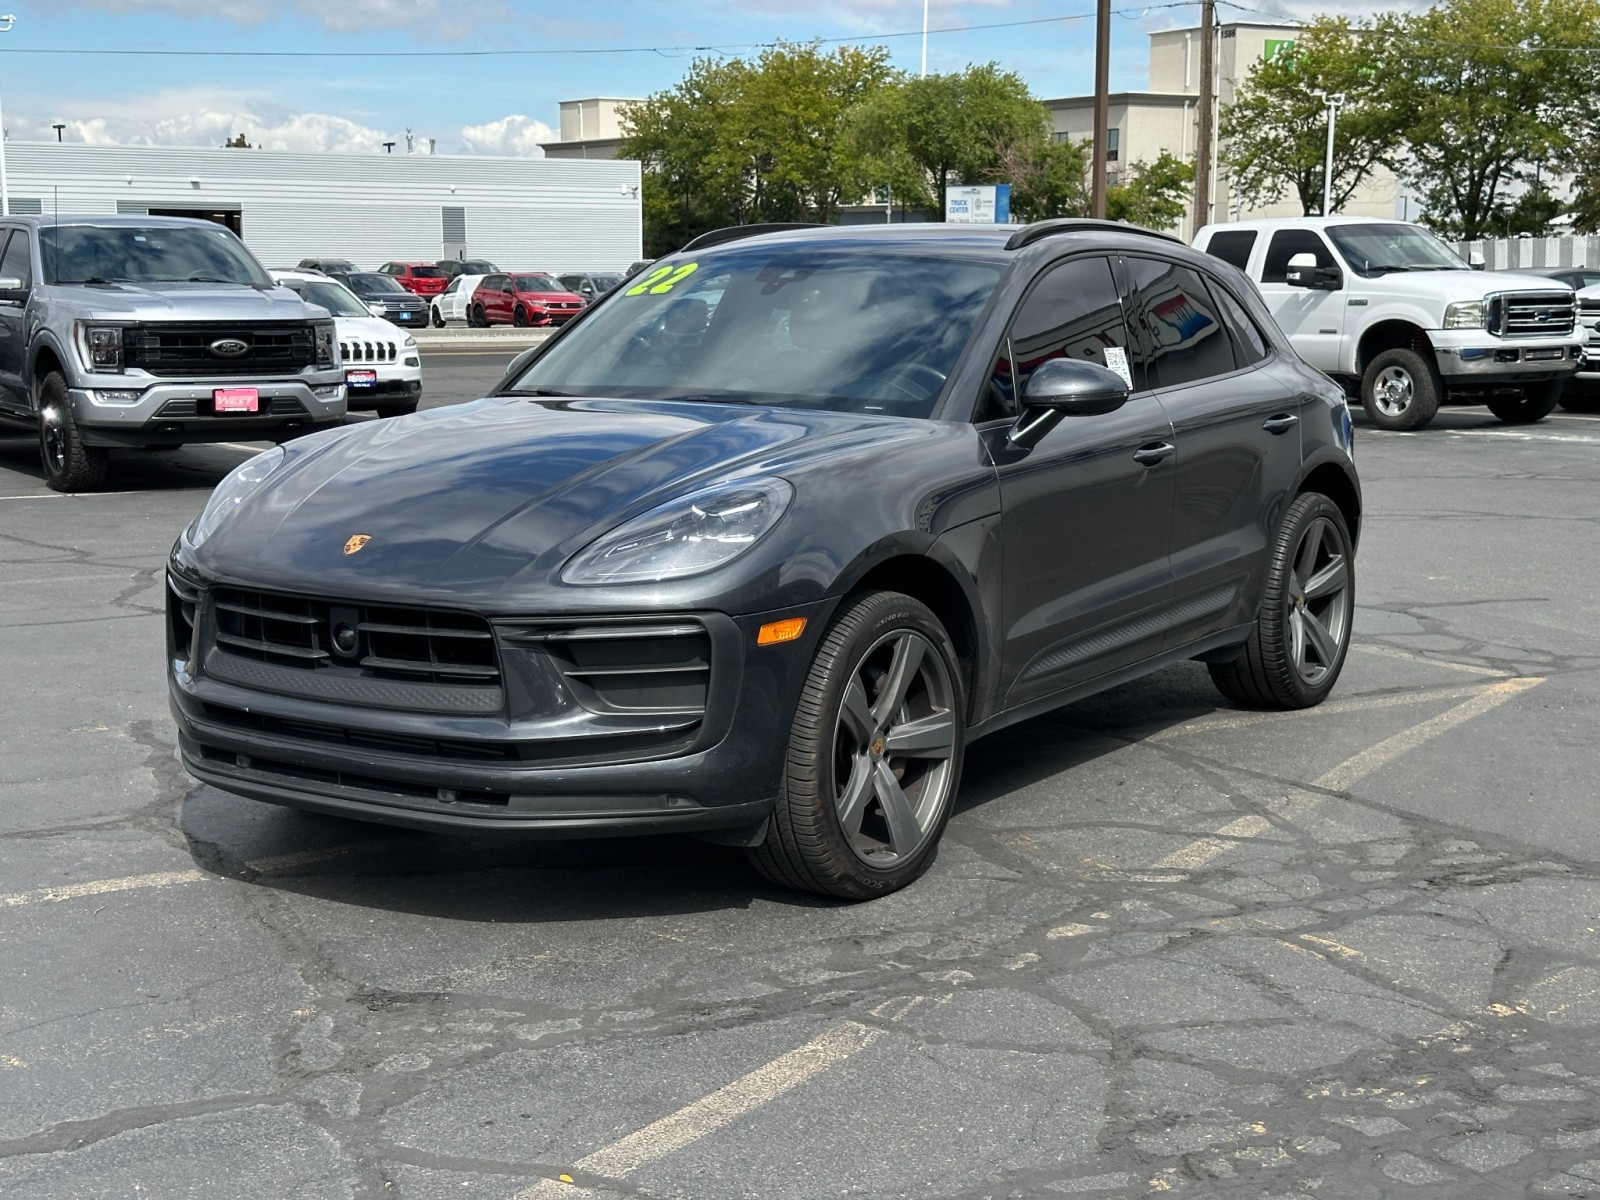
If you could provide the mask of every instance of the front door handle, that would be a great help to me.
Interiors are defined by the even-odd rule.
[[[1281,434],[1294,426],[1298,421],[1298,417],[1293,414],[1276,414],[1263,422],[1263,429],[1273,434]]]
[[[1164,442],[1147,443],[1138,449],[1133,456],[1134,460],[1143,466],[1152,467],[1159,464],[1174,452],[1175,448],[1172,444]]]

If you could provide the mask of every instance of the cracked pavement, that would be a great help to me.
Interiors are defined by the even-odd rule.
[[[1228,709],[1195,664],[1163,673],[985,739],[969,752],[961,801],[933,870],[905,893],[853,907],[781,891],[758,880],[735,851],[686,840],[504,842],[400,832],[259,805],[200,786],[178,768],[161,672],[161,566],[171,539],[241,452],[216,446],[119,462],[114,495],[54,499],[40,484],[31,439],[0,435],[0,685],[6,722],[0,788],[0,1194],[19,1200],[96,1197],[823,1197],[1407,1197],[1600,1196],[1600,811],[1595,804],[1600,598],[1590,545],[1600,514],[1600,418],[1564,415],[1512,432],[1478,409],[1455,409],[1417,436],[1360,431],[1358,454],[1369,512],[1357,565],[1356,650],[1328,705],[1284,716]],[[430,360],[437,403],[493,382],[499,360]]]

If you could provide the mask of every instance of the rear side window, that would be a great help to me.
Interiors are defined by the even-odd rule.
[[[1309,230],[1283,229],[1274,233],[1268,247],[1261,279],[1262,283],[1284,283],[1290,258],[1302,253],[1312,253],[1315,257],[1317,267],[1333,267],[1337,264],[1321,235]]]
[[[1134,307],[1138,354],[1146,370],[1148,388],[1176,388],[1237,370],[1232,343],[1220,318],[1209,289],[1197,273],[1184,266],[1160,260],[1130,257],[1126,261],[1134,289]]]
[[[1250,256],[1258,236],[1256,230],[1234,230],[1214,232],[1206,246],[1206,252],[1242,270],[1246,270]]]
[[[1253,319],[1241,304],[1222,286],[1214,280],[1208,280],[1209,290],[1222,320],[1232,335],[1240,367],[1250,366],[1265,359],[1269,353],[1265,338]]]
[[[1096,363],[1128,378],[1128,337],[1122,307],[1108,258],[1098,256],[1072,259],[1049,268],[1018,308],[1009,335],[995,363],[987,393],[977,408],[976,421],[1016,415],[1020,408],[1020,397],[1032,372],[1050,359],[1068,357]]]

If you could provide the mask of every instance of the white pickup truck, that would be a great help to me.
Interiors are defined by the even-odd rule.
[[[1522,423],[1540,420],[1559,403],[1563,387],[1583,361],[1584,345],[1572,289],[1543,276],[1477,272],[1425,228],[1407,223],[1355,217],[1305,217],[1255,220],[1202,227],[1193,245],[1240,268],[1255,282],[1277,322],[1304,359],[1357,393],[1371,422],[1382,429],[1411,430],[1425,426],[1444,402],[1484,403],[1503,422]]]

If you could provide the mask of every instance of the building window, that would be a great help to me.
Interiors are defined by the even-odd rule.
[[[1107,130],[1105,143],[1106,149],[1106,160],[1111,163],[1119,160],[1119,129],[1113,128]]]
[[[1064,131],[1054,131],[1052,135],[1052,140],[1056,143],[1064,143],[1070,141],[1071,133]]]

